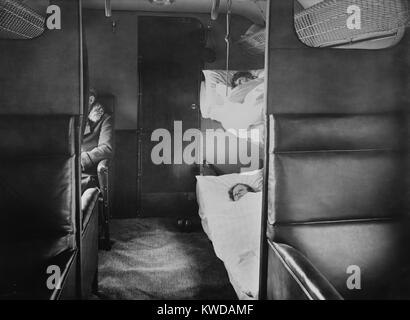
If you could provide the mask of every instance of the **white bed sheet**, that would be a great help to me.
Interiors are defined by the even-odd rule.
[[[197,193],[199,212],[204,230],[212,242],[216,254],[223,262],[228,272],[229,277],[239,299],[257,299],[259,283],[259,258],[262,192],[248,193],[241,199],[235,202],[229,199],[228,191],[230,187],[237,183],[246,183],[250,185],[257,183],[260,179],[250,175],[234,174],[216,177],[198,177]]]
[[[247,130],[251,125],[255,125],[263,122],[264,108],[264,91],[265,91],[263,79],[256,79],[236,88],[232,92],[232,96],[236,95],[242,97],[242,98],[237,101],[233,98],[224,97],[220,104],[209,104],[206,100],[206,85],[201,84],[201,100],[200,104],[202,117],[212,119],[220,122],[225,130],[231,130],[234,132],[238,132],[241,130]],[[221,87],[220,92],[225,88],[223,85],[218,85],[218,88]]]

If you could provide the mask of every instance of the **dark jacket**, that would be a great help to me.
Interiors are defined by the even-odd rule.
[[[90,127],[90,130],[88,130],[87,125],[84,134],[82,146],[81,151],[81,162],[84,171],[92,171],[96,169],[99,162],[104,159],[109,159],[112,157],[113,147],[113,125],[112,118],[109,114],[104,114],[100,120],[95,124]]]

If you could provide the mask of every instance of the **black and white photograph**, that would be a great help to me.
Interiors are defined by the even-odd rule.
[[[144,301],[148,316],[139,319],[212,319],[225,316],[241,319],[261,319],[261,310],[276,300],[410,300],[410,5],[408,0],[0,0],[0,300],[123,300]]]

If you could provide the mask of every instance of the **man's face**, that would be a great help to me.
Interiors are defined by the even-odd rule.
[[[93,122],[97,122],[100,120],[104,113],[104,109],[101,104],[96,104],[92,109],[89,114],[88,118]]]
[[[89,106],[91,106],[96,100],[95,96],[91,94],[89,96]]]
[[[238,184],[234,186],[232,190],[232,195],[233,201],[237,201],[241,198],[248,192],[248,188],[246,185],[242,184]]]
[[[237,80],[236,78],[235,85],[237,86],[241,85],[250,81],[251,79],[249,77],[243,76],[241,78],[240,76]]]

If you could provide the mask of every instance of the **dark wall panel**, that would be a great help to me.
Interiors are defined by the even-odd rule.
[[[115,166],[114,170],[115,174],[114,179],[114,192],[112,212],[113,218],[136,217],[137,211],[137,147],[137,132],[133,130],[118,130],[115,135],[116,143]]]
[[[56,0],[50,3],[60,6],[62,18],[62,30],[47,30],[39,37],[32,40],[0,40],[0,114],[78,114],[80,106],[80,68],[79,45],[80,38],[78,8],[78,1]]]
[[[274,49],[270,62],[270,72],[275,74],[269,84],[269,92],[276,92],[270,96],[270,102],[271,110],[275,113],[326,113],[330,114],[345,113],[355,114],[385,112],[397,110],[402,104],[404,77],[399,77],[403,64],[397,62],[399,58],[394,50],[377,51],[330,49],[306,49],[302,50],[286,49]],[[331,54],[328,50],[334,50]],[[343,107],[339,106],[343,102]]]
[[[88,54],[90,86],[101,92],[114,94],[117,98],[116,111],[116,129],[137,129],[138,88],[138,73],[137,69],[138,61],[137,18],[137,14],[133,12],[114,12],[112,18],[106,18],[103,10],[84,10],[84,24]],[[117,26],[113,29],[112,21],[116,21]]]

